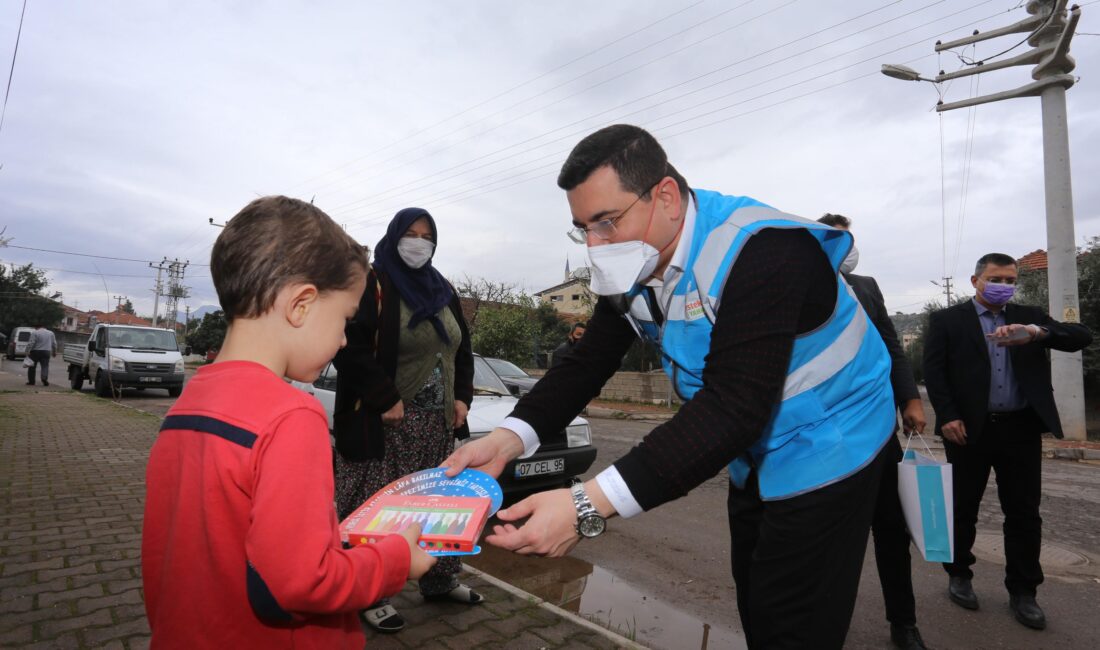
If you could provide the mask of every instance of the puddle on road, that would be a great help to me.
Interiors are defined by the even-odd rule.
[[[517,555],[483,543],[481,554],[464,558],[466,563],[514,586],[648,647],[665,649],[684,648],[738,649],[747,647],[740,631],[710,622],[704,622],[650,594],[644,594],[601,567],[573,557],[555,558],[536,558]]]

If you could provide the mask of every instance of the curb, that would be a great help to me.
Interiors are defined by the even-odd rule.
[[[463,563],[463,570],[482,579],[496,587],[509,593],[518,598],[524,599],[536,605],[561,618],[568,620],[589,631],[600,635],[614,643],[620,648],[626,648],[632,650],[646,650],[646,646],[641,645],[589,620],[570,612],[471,566]]]

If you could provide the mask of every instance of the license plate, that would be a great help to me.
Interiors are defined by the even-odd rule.
[[[564,458],[553,458],[530,462],[517,463],[515,467],[515,478],[520,479],[533,476],[559,474],[565,472],[565,462]]]
[[[162,379],[161,377],[149,376],[145,376],[143,377],[139,377],[139,382],[145,382],[156,383],[161,381]]]

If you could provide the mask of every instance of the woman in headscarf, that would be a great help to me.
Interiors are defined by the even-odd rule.
[[[336,502],[339,518],[345,518],[378,490],[408,473],[437,466],[454,450],[454,440],[469,437],[466,417],[473,394],[473,360],[469,336],[458,297],[451,285],[431,264],[439,240],[435,221],[425,209],[405,208],[395,215],[378,245],[358,312],[346,328],[347,345],[333,360],[338,372],[334,414]],[[483,597],[458,581],[461,563],[457,557],[443,557],[418,583],[424,598],[447,599],[470,604],[479,603]],[[364,617],[373,628],[390,633],[402,630],[406,622],[386,600],[364,611]]]

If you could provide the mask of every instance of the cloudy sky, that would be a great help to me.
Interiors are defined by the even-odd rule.
[[[373,246],[396,210],[414,204],[431,210],[440,224],[437,266],[449,277],[482,277],[535,291],[559,282],[567,257],[574,267],[586,263],[584,248],[568,241],[569,209],[553,179],[567,152],[583,135],[609,123],[632,122],[652,130],[693,186],[754,197],[789,212],[815,218],[826,211],[850,215],[862,254],[859,272],[877,276],[891,310],[916,311],[940,291],[930,283],[947,273],[967,289],[973,260],[991,250],[1018,256],[1045,246],[1040,101],[1030,97],[937,115],[935,85],[889,80],[877,72],[881,63],[905,63],[929,75],[963,66],[957,54],[934,54],[933,43],[1010,24],[1027,16],[1020,0],[875,1],[743,0],[496,2],[138,2],[29,0],[0,140],[0,226],[11,240],[0,261],[41,265],[67,304],[102,310],[123,294],[144,314],[152,313],[154,273],[145,260],[186,259],[191,308],[217,303],[207,265],[218,230],[207,221],[223,222],[256,196],[281,193],[313,200],[358,239]],[[1077,242],[1100,233],[1100,183],[1100,126],[1100,94],[1090,75],[1100,67],[1100,6],[1086,1],[1073,50],[1082,80],[1068,92]],[[1029,83],[1024,67],[958,80],[944,89],[947,102]],[[0,69],[10,66],[23,0],[0,0]],[[1020,41],[1020,34],[957,51],[969,61],[992,55]]]

